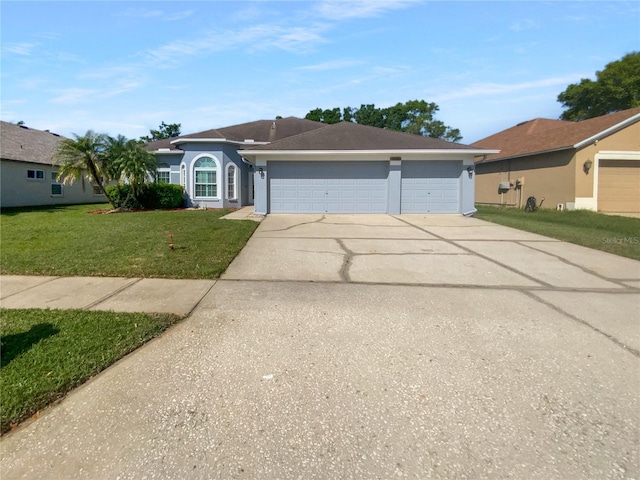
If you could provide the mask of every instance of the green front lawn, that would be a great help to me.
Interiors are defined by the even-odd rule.
[[[52,402],[62,397],[68,392],[178,321],[179,317],[167,314],[116,313],[73,310],[40,310],[36,309],[14,310],[0,309],[1,360],[0,369],[0,413],[2,434],[14,425],[33,415]]]
[[[10,274],[71,276],[75,275],[176,278],[218,278],[244,246],[258,225],[254,221],[220,220],[229,210],[150,211],[107,214],[94,214],[89,212],[109,208],[106,204],[95,205],[65,206],[3,210],[0,217],[1,225],[0,274]],[[173,234],[174,249],[169,248],[170,239],[169,234]]]
[[[480,219],[558,239],[591,248],[634,259],[640,260],[640,219],[620,216],[613,216],[584,210],[562,211],[547,209],[541,209],[530,213],[517,208],[485,206],[480,205],[475,216]]]

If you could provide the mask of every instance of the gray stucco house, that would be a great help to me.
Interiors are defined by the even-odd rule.
[[[256,214],[281,213],[453,213],[468,214],[474,212],[474,157],[496,152],[455,143],[346,122],[331,125],[291,117],[277,120],[264,120],[153,142],[147,146],[159,159],[159,178],[165,181],[182,185],[185,189],[187,205],[218,208],[254,205]]]
[[[102,193],[84,179],[72,185],[63,185],[57,182],[56,177],[58,171],[52,158],[62,137],[56,134],[0,121],[0,207],[11,207],[93,203],[101,203],[107,201]]]

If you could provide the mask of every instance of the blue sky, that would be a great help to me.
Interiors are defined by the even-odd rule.
[[[383,107],[418,98],[439,105],[438,119],[460,130],[467,144],[534,117],[556,118],[563,112],[556,95],[582,78],[595,78],[595,72],[629,52],[640,50],[640,2],[613,1],[493,2],[357,0],[343,1],[265,1],[61,2],[1,1],[1,119],[67,135],[93,130],[135,138],[146,134],[162,122],[181,124],[183,134],[281,115],[303,117],[311,109],[373,104]]]

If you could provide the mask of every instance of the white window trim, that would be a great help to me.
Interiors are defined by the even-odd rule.
[[[56,185],[60,186],[60,193],[58,194],[54,194],[51,190],[51,196],[54,197],[62,197],[64,194],[64,188],[63,184],[57,181],[56,177],[58,173],[57,171],[51,171],[51,186],[52,188],[55,184]]]
[[[168,173],[168,181],[163,183],[171,183],[171,169],[169,164],[159,164],[162,165],[167,165],[161,167],[159,166],[156,170],[157,174],[158,174],[156,178],[159,184],[159,173]]]
[[[238,167],[233,163],[228,163],[225,169],[225,193],[227,200],[234,200],[232,201],[238,200]],[[229,179],[229,171],[232,166],[234,169],[233,194],[233,196],[228,195],[229,191],[229,187],[228,183]]]
[[[191,166],[191,177],[192,179],[190,187],[191,195],[193,199],[202,200],[221,200],[222,196],[221,188],[222,184],[220,180],[221,174],[221,162],[214,154],[210,153],[205,153],[197,155],[192,161]],[[196,196],[196,168],[195,166],[198,160],[205,157],[213,159],[216,165],[216,175],[217,195],[209,197],[200,197]]]
[[[31,181],[44,182],[46,178],[45,173],[45,171],[41,169],[33,169],[29,168],[31,169],[27,169],[27,181]],[[29,178],[28,173],[31,171],[35,172],[34,173],[34,178]],[[37,172],[42,172],[42,178],[37,178]]]

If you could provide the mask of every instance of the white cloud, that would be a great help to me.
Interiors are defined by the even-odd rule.
[[[40,43],[21,42],[23,43],[7,43],[2,46],[2,51],[5,55],[6,53],[27,56],[31,55],[33,49],[40,45]]]
[[[162,10],[152,9],[139,9],[129,8],[118,15],[122,17],[149,19],[159,19],[165,21],[177,21],[191,16],[194,14],[194,10],[186,10],[175,12],[166,12]]]
[[[561,85],[565,86],[570,83],[575,82],[581,78],[579,74],[553,77],[526,82],[512,84],[490,83],[476,83],[460,89],[437,95],[435,101],[439,102],[462,98],[477,97],[483,97],[489,95],[501,95],[535,89]]]
[[[94,99],[99,93],[99,91],[94,89],[72,88],[65,89],[60,89],[55,91],[59,94],[50,100],[51,103],[68,104],[72,104],[84,102]]]
[[[345,60],[335,60],[316,64],[297,67],[298,70],[311,71],[320,71],[333,70],[352,67],[358,65],[365,63],[363,61]]]
[[[368,18],[378,16],[390,10],[401,9],[416,3],[417,0],[325,0],[315,7],[315,12],[323,18],[331,20],[342,20],[354,18]]]
[[[510,30],[518,32],[533,29],[539,29],[540,27],[538,23],[530,19],[523,19],[510,25],[509,28]]]

